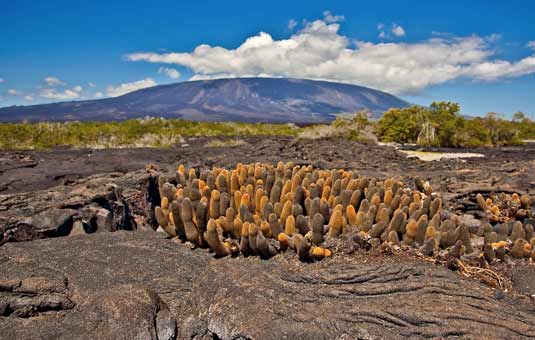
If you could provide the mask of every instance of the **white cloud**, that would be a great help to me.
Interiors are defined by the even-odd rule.
[[[533,49],[535,52],[535,39],[534,41],[530,41],[527,43],[527,47]]]
[[[22,92],[15,89],[8,89],[7,93],[10,95],[14,96],[21,95],[22,93]]]
[[[158,73],[163,74],[172,79],[178,79],[180,76],[180,72],[173,68],[170,68],[160,67],[158,71]]]
[[[23,98],[27,101],[33,101],[34,99],[34,97],[29,95],[28,95]]]
[[[96,92],[94,96],[96,98],[101,98],[103,97],[103,93],[101,92]]]
[[[328,80],[367,86],[398,94],[415,94],[429,86],[441,84],[461,78],[488,81],[492,81],[535,73],[535,53],[520,60],[508,61],[496,58],[491,39],[474,35],[465,37],[437,37],[417,42],[376,43],[356,40],[339,33],[340,23],[329,23],[324,20],[317,20],[307,24],[300,30],[287,39],[275,40],[268,33],[262,32],[245,40],[241,45],[234,49],[229,49],[219,46],[199,45],[190,53],[135,53],[127,55],[128,60],[182,65],[193,71],[194,75],[191,79],[255,76],[291,77]]]
[[[56,77],[50,76],[44,79],[44,82],[49,86],[64,86],[67,84]]]
[[[385,25],[382,23],[380,23],[376,26],[379,31],[378,37],[383,40],[390,39],[393,37],[398,37],[398,38],[402,37],[406,35],[406,32],[404,28],[400,25],[393,23],[391,26],[390,30],[387,30]]]
[[[5,80],[2,78],[0,78],[0,83],[3,83]]]
[[[141,89],[154,86],[157,84],[153,79],[149,78],[145,78],[145,79],[137,81],[126,83],[121,84],[115,87],[111,86],[107,86],[107,95],[111,97],[115,97],[123,95],[127,93],[135,91]]]
[[[92,82],[90,82],[89,81],[88,86],[93,88],[97,86]]]
[[[79,85],[76,86],[71,89],[75,92],[79,92],[78,93],[82,91],[82,87]]]
[[[298,24],[298,22],[296,20],[292,19],[290,19],[288,23],[288,29],[290,30],[294,30],[294,29]]]
[[[340,22],[345,20],[345,17],[341,15],[334,15],[329,11],[324,11],[323,14],[324,18],[323,20],[327,23],[333,23]]]
[[[76,99],[80,97],[80,94],[78,90],[77,92],[77,86],[72,89],[67,89],[63,91],[57,91],[56,89],[48,88],[42,89],[39,94],[39,96],[44,98],[51,99],[61,100],[68,99]]]
[[[397,37],[402,37],[406,35],[406,33],[403,27],[399,25],[395,24],[393,24],[391,32]]]

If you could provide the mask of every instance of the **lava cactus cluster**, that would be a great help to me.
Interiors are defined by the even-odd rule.
[[[399,247],[415,248],[427,257],[452,248],[460,255],[472,254],[487,262],[504,259],[509,256],[535,258],[535,239],[532,225],[515,219],[517,213],[524,217],[531,216],[530,199],[526,196],[498,196],[487,199],[478,196],[479,205],[488,212],[490,219],[482,221],[476,228],[467,225],[460,216],[443,207],[442,198],[429,184],[417,178],[414,189],[402,181],[391,178],[383,180],[362,176],[356,172],[338,169],[326,170],[280,162],[276,165],[264,164],[239,164],[233,169],[187,169],[181,164],[173,177],[160,176],[158,182],[162,205],[155,208],[155,216],[159,225],[168,235],[190,242],[197,247],[210,248],[217,257],[232,256],[259,256],[267,259],[281,252],[293,252],[303,261],[319,260],[332,255],[331,241],[349,233],[356,234],[374,248],[386,244]],[[517,206],[514,216],[508,216],[507,221],[500,219],[500,206]]]

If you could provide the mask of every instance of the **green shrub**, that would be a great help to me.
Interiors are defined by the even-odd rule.
[[[529,139],[528,135],[535,137],[535,124],[521,115],[516,115],[517,121],[510,121],[500,118],[496,113],[490,113],[484,118],[467,119],[460,115],[460,107],[457,103],[445,102],[433,102],[429,108],[417,106],[401,109],[392,109],[386,112],[381,119],[377,122],[376,131],[379,139],[386,142],[409,143],[415,143],[423,146],[466,147],[510,145],[522,144],[522,139]]]

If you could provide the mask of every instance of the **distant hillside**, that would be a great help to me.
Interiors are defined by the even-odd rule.
[[[368,108],[376,118],[391,107],[407,107],[408,103],[390,94],[361,86],[321,81],[281,78],[234,78],[185,82],[152,87],[129,93],[119,97],[94,100],[66,102],[27,106],[16,106],[0,108],[0,122],[13,122],[25,120],[34,121],[61,121],[74,120],[87,121],[91,120],[100,121],[122,120],[147,116],[153,116],[169,118],[179,118],[196,121],[284,122],[303,123],[311,123],[330,122],[338,113],[350,113]]]

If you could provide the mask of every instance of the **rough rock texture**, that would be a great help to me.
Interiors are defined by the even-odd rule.
[[[178,162],[189,166],[233,166],[237,163],[292,161],[298,164],[311,164],[320,168],[340,168],[356,170],[363,174],[377,177],[398,176],[410,183],[416,175],[430,181],[435,189],[443,193],[445,203],[460,211],[474,209],[473,204],[468,198],[476,192],[488,191],[496,189],[535,194],[535,144],[522,147],[467,150],[486,154],[486,158],[426,162],[407,158],[401,153],[389,147],[362,144],[343,140],[296,140],[286,137],[250,137],[245,139],[246,143],[236,147],[206,147],[207,142],[214,138],[203,138],[191,139],[179,148],[173,149],[62,150],[48,151],[0,151],[0,192],[6,195],[0,195],[0,244],[9,241],[68,235],[76,221],[82,221],[85,232],[156,227],[152,210],[160,202],[154,176],[143,170],[148,163],[154,164],[160,171],[174,171]]]
[[[335,254],[333,258],[312,264],[301,264],[295,257],[277,256],[268,261],[252,258],[233,258],[215,259],[205,250],[191,250],[187,245],[163,238],[159,233],[122,231],[18,243],[9,243],[0,248],[0,306],[10,305],[0,318],[0,333],[3,339],[283,339],[388,339],[412,338],[528,339],[535,337],[535,309],[532,302],[505,294],[497,300],[494,290],[475,281],[464,279],[447,269],[422,261],[389,257],[376,257],[358,253],[348,256]],[[12,303],[30,295],[29,302]]]
[[[206,144],[215,138],[190,138],[183,144],[171,149],[145,149],[80,150],[26,151],[0,151],[0,193],[5,194],[44,189],[57,185],[71,184],[78,179],[100,173],[118,172],[123,173],[144,168],[146,164],[152,163],[164,170],[174,168],[179,162],[189,166],[233,166],[237,163],[293,161],[299,164],[310,164],[322,168],[334,168],[357,169],[363,174],[381,177],[400,175],[407,178],[417,176],[425,180],[430,180],[436,189],[452,195],[466,193],[476,187],[489,189],[494,188],[512,189],[535,194],[535,144],[518,147],[489,148],[453,150],[438,149],[434,151],[482,153],[485,157],[464,160],[454,159],[429,162],[412,159],[390,147],[363,144],[344,140],[294,140],[289,137],[257,137],[237,138],[244,141],[243,145],[228,147],[206,147]]]
[[[139,228],[155,229],[152,214],[153,207],[152,202],[159,199],[156,188],[156,174],[141,170],[124,175],[119,173],[112,173],[101,175],[96,175],[76,181],[69,186],[58,186],[51,189],[12,195],[0,195],[0,244],[12,241],[23,241],[51,237],[68,236],[76,223],[87,233],[122,230],[133,230]]]
[[[535,300],[535,265],[525,265],[523,266],[519,266],[515,267],[512,271],[512,275],[513,288],[517,291],[531,296]]]
[[[276,256],[268,261],[245,257],[216,259],[205,250],[195,250],[152,231],[156,227],[152,208],[159,202],[155,173],[144,170],[145,164],[154,163],[161,171],[174,170],[179,162],[192,166],[232,166],[236,163],[290,161],[325,168],[356,169],[363,174],[381,177],[400,176],[409,183],[416,174],[445,194],[445,201],[468,210],[466,197],[474,192],[494,188],[535,194],[535,151],[533,146],[470,151],[484,153],[486,157],[478,160],[425,162],[408,158],[391,148],[334,140],[298,141],[277,137],[255,138],[238,147],[206,148],[207,138],[192,139],[177,149],[68,150],[48,152],[0,152],[0,212],[0,301],[0,339],[7,339],[385,339],[414,338],[527,339],[535,337],[535,272],[532,264],[516,264],[511,270],[513,291],[501,292],[432,263],[399,255],[381,256],[358,251],[350,256],[335,252],[333,257],[316,263],[304,264],[290,254]]]

